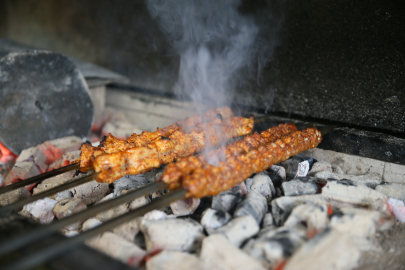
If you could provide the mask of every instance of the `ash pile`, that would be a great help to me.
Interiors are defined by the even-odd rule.
[[[404,166],[320,149],[312,149],[276,165],[215,196],[198,199],[192,198],[175,202],[166,207],[151,212],[88,240],[87,245],[131,266],[151,269],[353,269],[364,266],[389,254],[398,256],[403,251],[399,242],[396,246],[387,240],[394,231],[403,231],[405,219],[405,191]],[[123,177],[110,184],[93,181],[24,206],[20,214],[45,223],[77,213],[97,204],[114,198],[155,181],[161,177],[163,167],[144,174]],[[83,222],[76,223],[64,228],[61,233],[67,236],[74,236],[148,203],[166,194],[168,190],[161,190],[101,213]],[[28,190],[35,194],[74,179],[73,172],[68,172],[44,181],[35,187],[22,188],[6,198],[0,198],[3,205],[31,194]],[[39,146],[23,151],[19,158],[27,156],[26,160],[35,160],[35,166],[22,166],[18,161],[6,179],[29,177],[33,170],[38,170],[41,158],[36,153],[42,153]],[[75,141],[65,139],[59,149],[68,149],[47,169],[65,165],[79,157]]]

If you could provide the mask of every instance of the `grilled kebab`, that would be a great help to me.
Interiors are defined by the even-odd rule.
[[[80,158],[75,162],[79,162],[79,170],[82,172],[93,170],[93,159],[104,154],[109,154],[129,149],[135,147],[145,146],[162,136],[164,137],[168,137],[176,131],[181,131],[185,133],[190,133],[195,127],[207,122],[211,121],[217,117],[226,119],[233,116],[232,110],[228,107],[223,107],[206,111],[203,116],[199,115],[191,117],[179,122],[177,122],[165,128],[159,128],[154,132],[143,131],[140,135],[134,134],[130,136],[127,140],[119,140],[110,134],[104,138],[98,147],[93,147],[89,142],[82,145]]]
[[[228,119],[219,117],[208,123],[203,123],[198,125],[188,134],[179,130],[174,131],[169,137],[160,136],[150,143],[144,146],[134,147],[127,150],[98,156],[94,159],[93,164],[95,171],[99,173],[97,181],[110,183],[119,178],[129,174],[137,174],[147,172],[153,168],[157,168],[164,164],[171,162],[176,158],[189,156],[206,148],[214,147],[221,143],[225,143],[233,138],[246,135],[252,132],[254,124],[254,118],[233,117]]]
[[[237,150],[234,156],[229,148],[230,154],[225,162],[221,161],[217,167],[206,163],[204,167],[195,168],[192,173],[185,176],[173,183],[170,177],[166,177],[169,173],[170,167],[166,168],[161,180],[173,188],[182,187],[188,191],[187,196],[197,198],[214,195],[226,190],[243,181],[254,173],[258,173],[268,168],[272,165],[285,160],[292,156],[304,151],[315,147],[321,142],[322,138],[321,132],[315,128],[308,128],[302,131],[294,131],[290,134],[285,135],[273,142],[263,143],[258,140],[257,147],[248,151],[242,150]],[[255,134],[247,137],[253,137],[258,135]]]

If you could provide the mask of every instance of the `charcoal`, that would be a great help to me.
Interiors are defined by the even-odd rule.
[[[21,162],[33,162],[37,167],[40,171],[42,173],[46,171],[48,167],[46,163],[47,158],[45,154],[36,146],[25,149],[21,152],[16,161],[16,165],[17,164]]]
[[[140,197],[136,199],[131,202],[130,201],[129,208],[131,210],[133,210],[145,205],[149,203],[150,203],[150,199],[147,197]]]
[[[64,190],[66,191],[62,191],[55,194],[54,197],[55,200],[60,201],[66,199],[71,198],[73,197],[73,193],[69,190]]]
[[[403,222],[405,222],[405,206],[404,201],[403,201],[390,198],[387,201],[387,202],[392,213],[398,221]]]
[[[100,183],[94,180],[93,181],[80,185],[69,190],[73,193],[73,197],[82,199],[87,205],[91,204],[103,198],[108,191],[109,187],[108,183]]]
[[[58,169],[58,168],[66,166],[70,164],[79,158],[80,156],[81,151],[79,150],[75,150],[77,151],[72,151],[64,153],[64,154],[51,164],[49,166],[48,171],[50,171],[54,169]]]
[[[226,212],[232,212],[237,203],[239,203],[241,200],[242,195],[243,191],[242,187],[240,185],[236,185],[236,186],[213,197],[211,208],[218,210],[220,210]]]
[[[143,222],[154,221],[159,220],[163,220],[168,218],[166,213],[165,213],[162,211],[156,210],[152,210],[143,216],[142,221]]]
[[[373,173],[362,175],[346,175],[338,174],[327,172],[317,172],[314,178],[326,180],[329,179],[336,179],[340,180],[345,179],[351,180],[354,184],[358,185],[362,184],[367,186],[371,188],[374,188],[382,182],[382,177],[381,175],[377,173]]]
[[[139,232],[140,231],[138,223],[139,223],[139,219],[134,219],[130,221],[123,224],[119,226],[114,228],[113,231],[115,234],[119,235],[127,240],[131,242],[134,242],[135,237]]]
[[[196,210],[200,203],[200,199],[196,198],[185,198],[187,199],[179,200],[170,204],[170,206],[174,215],[179,216],[188,215],[193,214],[195,210]]]
[[[163,167],[159,168],[155,168],[148,172],[144,173],[144,175],[148,183],[155,182],[160,176],[163,171]]]
[[[127,211],[128,213],[128,208],[127,204],[122,204],[122,205],[109,209],[96,215],[96,218],[102,222],[104,222],[113,218],[125,214]]]
[[[303,195],[316,194],[318,190],[318,186],[315,182],[316,179],[311,177],[298,177],[282,184],[282,188],[284,192],[285,196],[294,196]]]
[[[263,219],[264,214],[268,211],[267,201],[265,197],[255,191],[250,191],[252,192],[249,192],[245,195],[243,200],[238,204],[234,213],[234,217],[236,217],[250,215],[254,217],[258,225],[260,224],[262,219]]]
[[[314,164],[311,169],[308,173],[308,176],[315,176],[316,173],[325,171],[326,172],[332,173],[333,172],[331,164],[325,161],[321,161],[314,163]]]
[[[274,186],[278,187],[281,186],[282,182],[286,181],[286,171],[284,167],[275,165],[271,165],[269,169],[269,175],[271,179],[273,182]]]
[[[390,183],[386,183],[381,185],[376,186],[375,190],[387,196],[388,197],[393,198],[399,200],[405,200],[405,185],[403,184]]]
[[[204,227],[208,234],[210,234],[214,232],[214,230],[219,228],[223,226],[228,223],[231,219],[231,215],[227,212],[225,212],[221,210],[216,210],[209,208],[208,209],[204,211],[201,221],[202,226]]]
[[[188,219],[183,219],[170,218],[151,221],[141,221],[141,229],[145,236],[147,249],[148,252],[153,252],[164,249],[167,250],[182,251],[186,251],[190,252],[198,249],[204,236],[202,226],[194,220]]]
[[[350,236],[334,230],[325,230],[325,231],[309,241],[298,250],[290,259],[283,269],[285,270],[306,269],[310,269],[319,270],[328,269],[341,270],[352,269],[356,267],[361,254],[357,247],[353,243]]]
[[[56,204],[53,210],[54,215],[59,219],[66,217],[84,210],[87,209],[87,205],[80,199],[74,198],[69,198],[60,201]],[[75,223],[70,225],[65,229],[72,230],[77,230],[81,228],[82,222],[77,222]]]
[[[306,176],[309,170],[310,165],[308,161],[303,159],[304,158],[297,157],[293,157],[281,163],[281,166],[285,168],[286,172],[286,177],[289,179],[293,179],[291,178]]]
[[[262,270],[266,269],[261,264],[244,252],[230,243],[223,235],[215,234],[207,237],[203,240],[202,249],[201,247],[200,257],[205,263],[207,269],[220,269],[237,270],[241,269],[258,270]]]
[[[336,174],[344,174],[344,172],[341,168],[340,166],[332,164],[332,172]]]
[[[98,226],[102,224],[98,219],[94,218],[91,218],[87,220],[83,223],[82,227],[82,231],[86,231],[93,228]]]
[[[294,197],[287,196],[281,197],[276,199],[271,202],[271,208],[274,221],[275,225],[279,226],[283,225],[286,219],[287,219],[294,207],[305,202],[310,202],[322,205],[324,204],[324,197],[320,194],[315,195],[310,195],[292,196]]]
[[[307,235],[313,237],[327,227],[329,223],[328,214],[328,208],[326,203],[322,204],[304,203],[295,207],[284,224],[284,227],[294,228],[300,224],[304,224],[307,228]]]
[[[275,226],[274,225],[273,217],[271,213],[266,213],[263,218],[262,222],[262,226],[263,228]]]
[[[10,172],[7,176],[4,181],[4,185],[9,185],[9,184],[17,182],[40,174],[41,172],[37,166],[33,161],[26,161],[22,162],[19,162],[15,164]]]
[[[260,228],[256,221],[252,216],[248,215],[249,216],[243,216],[234,218],[225,225],[215,230],[215,231],[211,233],[216,234],[218,233],[223,235],[227,238],[230,243],[239,248],[243,242],[253,236],[256,235]]]
[[[59,175],[46,179],[40,183],[33,189],[33,193],[34,195],[50,189],[61,185],[70,182],[84,176],[78,176],[74,177],[75,172],[69,171],[67,172]],[[71,192],[71,190],[66,190],[61,192],[65,192],[65,196],[67,196],[66,192]],[[57,196],[58,197],[62,196],[62,194]]]
[[[181,270],[187,270],[191,269],[196,270],[202,270],[206,269],[203,263],[197,256],[187,253],[175,251],[166,251],[166,250],[154,256],[149,260],[147,262],[146,266],[148,270],[174,270],[172,269]]]
[[[124,263],[134,267],[139,266],[141,262],[146,254],[146,252],[137,246],[133,243],[118,235],[111,232],[105,232],[98,236],[92,238],[86,241],[86,244],[95,249]]]
[[[379,199],[384,200],[386,199],[386,196],[381,193],[370,188],[365,185],[359,185],[357,186],[352,183],[354,182],[343,180],[338,181],[329,181],[322,189],[322,195],[324,198],[348,203],[359,204],[368,204]]]
[[[7,205],[26,198],[32,195],[31,194],[25,187],[24,187],[22,187],[0,195],[0,205],[3,206]]]
[[[4,186],[4,179],[3,175],[0,174],[0,188]],[[1,168],[0,170],[1,172]]]
[[[273,269],[282,262],[287,259],[302,245],[303,245],[306,239],[306,232],[303,227],[287,228],[282,227],[275,230],[270,230],[266,233],[262,233],[257,239],[251,239],[243,248],[244,251],[251,256],[262,263],[267,269]]]
[[[114,190],[114,196],[119,196],[123,190],[128,190],[134,188],[138,188],[145,185],[149,183],[144,174],[141,174],[137,175],[128,175],[116,180],[113,182]]]
[[[250,188],[250,190],[258,192],[260,194],[266,198],[269,203],[275,195],[275,188],[272,181],[268,175],[264,174],[258,174],[253,177],[253,182]]]
[[[335,230],[340,231],[342,234],[349,235],[353,241],[353,242],[360,250],[365,251],[380,251],[380,247],[376,243],[375,235],[377,231],[380,227],[382,216],[380,212],[371,210],[361,209],[350,207],[346,207],[344,208],[340,208],[339,210],[341,214],[337,215],[333,215],[330,222],[330,227]]]
[[[249,191],[251,190],[251,187],[253,183],[253,178],[249,178],[244,181],[244,182],[248,192]]]
[[[51,223],[55,216],[53,212],[53,209],[57,203],[57,201],[46,197],[43,199],[41,199],[31,203],[24,206],[23,210],[30,212],[32,216],[33,216],[39,220],[41,224],[46,224]]]

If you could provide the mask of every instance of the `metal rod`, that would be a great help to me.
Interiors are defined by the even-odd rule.
[[[111,229],[135,218],[143,215],[152,210],[166,206],[172,202],[185,198],[187,191],[183,189],[180,189],[155,200],[149,204],[110,220],[90,230],[84,232],[74,237],[64,239],[52,245],[47,246],[30,254],[25,254],[9,263],[2,266],[2,270],[9,270],[22,269],[32,267],[49,259],[57,255],[62,252],[67,250],[82,242],[103,232]]]
[[[61,229],[70,224],[87,219],[99,213],[117,206],[137,198],[165,188],[168,186],[163,182],[156,182],[142,187],[134,191],[125,194],[116,198],[91,207],[86,210],[53,222],[48,225],[44,225],[34,229],[33,229],[6,242],[0,244],[0,256],[12,251],[34,241],[45,237]]]
[[[68,171],[75,170],[79,168],[79,163],[75,163],[70,165],[41,174],[21,181],[19,182],[8,185],[2,188],[0,188],[0,195],[16,189],[25,186],[35,183],[39,182],[46,179],[63,173]]]
[[[13,203],[0,208],[0,212],[4,212],[11,211],[19,209],[24,206],[24,205],[43,198],[49,196],[50,196],[56,193],[76,186],[82,184],[89,182],[96,178],[99,174],[100,173],[93,173],[89,175],[79,179],[69,182],[53,188],[40,193],[19,201]]]

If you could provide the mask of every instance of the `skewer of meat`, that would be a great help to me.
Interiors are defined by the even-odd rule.
[[[197,168],[206,166],[206,164],[211,164],[210,160],[214,160],[222,157],[223,160],[227,160],[231,156],[237,156],[243,153],[246,153],[256,148],[260,145],[266,144],[274,141],[297,130],[296,124],[280,124],[280,125],[261,132],[260,134],[257,133],[249,135],[242,139],[229,144],[224,148],[220,147],[220,148],[203,153],[197,156],[191,156],[177,159],[175,163],[171,163],[166,167],[162,176],[162,181],[169,185],[169,189],[178,189],[181,185],[180,179],[192,173]]]
[[[194,197],[199,198],[201,197],[215,195],[232,187],[236,184],[242,182],[252,174],[260,172],[270,167],[272,164],[276,164],[285,160],[292,156],[304,151],[315,147],[321,142],[322,138],[321,132],[315,128],[308,128],[302,131],[295,131],[288,135],[282,137],[274,142],[259,145],[257,148],[243,154],[237,155],[230,155],[226,162],[220,162],[219,166],[214,166],[207,164],[194,170],[192,174],[186,175],[181,182],[181,187],[187,191],[187,197]]]
[[[145,146],[136,147],[123,151],[99,156],[95,158],[93,163],[96,173],[99,173],[97,181],[110,183],[119,178],[129,174],[136,174],[143,173],[152,169],[171,162],[176,158],[189,156],[206,148],[213,147],[226,142],[233,138],[246,135],[251,133],[254,125],[254,121],[253,117],[248,118],[238,117],[233,117],[228,119],[217,118],[209,123],[200,125],[195,128],[188,134],[178,130],[174,132],[168,137],[161,137]]]
[[[84,172],[93,170],[93,159],[98,156],[126,150],[135,147],[145,146],[162,136],[168,137],[176,131],[180,130],[183,132],[188,133],[192,131],[194,127],[200,125],[205,122],[209,122],[216,118],[216,117],[229,118],[233,116],[232,110],[228,107],[221,107],[221,108],[209,110],[202,115],[197,115],[176,123],[164,128],[159,128],[154,132],[143,131],[140,135],[134,134],[130,136],[127,140],[119,140],[110,134],[104,138],[98,147],[93,147],[89,142],[82,145],[81,150],[81,155],[78,160],[81,172]]]

